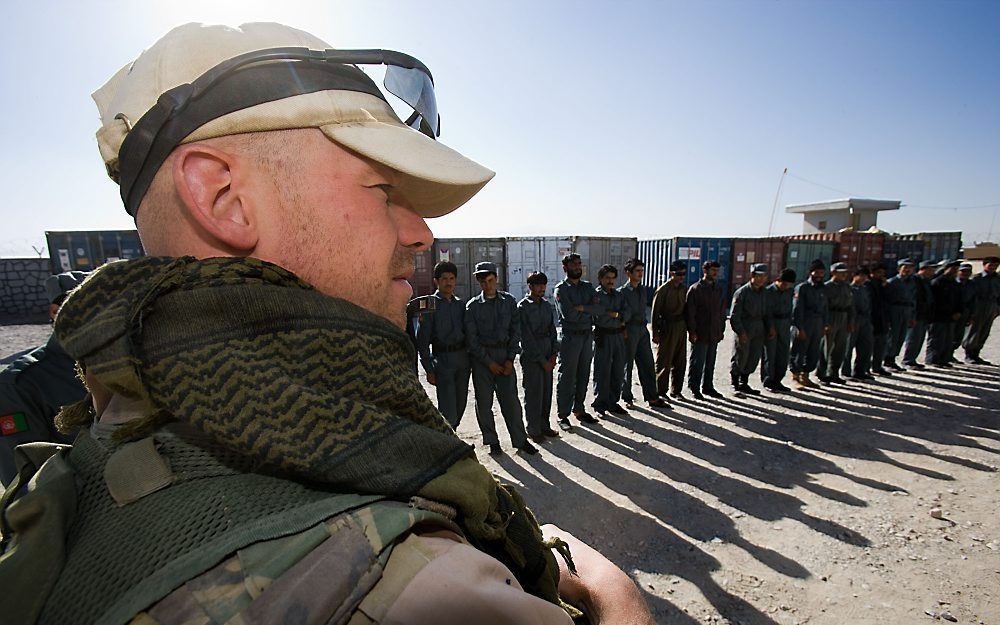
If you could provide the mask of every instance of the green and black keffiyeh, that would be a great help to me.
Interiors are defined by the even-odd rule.
[[[92,274],[65,302],[54,325],[59,341],[89,375],[117,394],[142,401],[148,406],[144,418],[129,423],[125,435],[141,436],[168,420],[188,421],[223,446],[251,458],[260,471],[330,485],[346,493],[373,493],[403,499],[417,495],[448,504],[460,511],[457,520],[471,543],[509,566],[526,590],[559,605],[557,565],[536,521],[516,491],[496,481],[448,425],[422,389],[412,367],[413,346],[406,335],[388,321],[350,303],[323,295],[285,269],[257,259],[221,258],[208,259],[149,257],[108,264]],[[67,427],[91,420],[86,402],[66,409],[60,417]]]

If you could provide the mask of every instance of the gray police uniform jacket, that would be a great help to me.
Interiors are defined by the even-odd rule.
[[[846,281],[838,282],[831,280],[827,281],[825,287],[827,303],[829,313],[828,324],[838,327],[845,327],[854,323],[854,298],[850,284]]]
[[[995,274],[991,276],[984,271],[971,278],[970,282],[975,290],[975,297],[973,307],[973,313],[978,316],[982,316],[991,314],[995,315],[1000,308],[1000,275]]]
[[[596,306],[599,310],[594,315],[594,326],[596,330],[616,330],[624,326],[625,322],[631,315],[631,311],[624,295],[618,291],[613,289],[609,292],[600,287],[595,290]],[[620,313],[616,318],[606,313],[613,311]]]
[[[536,302],[530,295],[524,297],[517,305],[520,321],[521,351],[521,364],[527,362],[542,363],[558,352],[558,346],[552,306],[545,298],[539,298]]]
[[[487,365],[492,362],[496,362],[496,356],[490,355],[504,352],[504,359],[513,361],[520,350],[520,329],[519,316],[516,303],[512,295],[498,290],[495,298],[486,298],[483,293],[469,300],[466,306],[465,325],[467,343],[470,355],[482,364]]]
[[[829,313],[825,285],[821,283],[815,283],[810,279],[796,286],[793,310],[793,325],[797,328],[803,328],[808,322],[820,322],[824,325],[829,325]]]
[[[790,331],[792,310],[795,294],[794,289],[790,288],[783,291],[779,290],[773,282],[764,289],[767,306],[767,315],[770,321],[771,326],[778,332],[779,336],[788,336]]]
[[[564,332],[568,331],[576,333],[590,331],[593,325],[592,316],[600,313],[604,309],[596,305],[597,301],[594,286],[589,282],[581,280],[575,285],[565,278],[556,286],[554,291],[560,323]],[[575,306],[584,306],[584,312],[575,311]]]
[[[416,336],[417,347],[421,364],[426,372],[435,372],[435,359],[441,357],[441,354],[465,350],[465,329],[464,320],[467,303],[456,295],[450,300],[435,292],[433,296],[436,301],[436,307],[434,312],[422,314]]]
[[[860,328],[867,326],[871,326],[873,322],[872,315],[872,293],[867,284],[859,285],[850,284],[853,300],[854,322],[855,327]]]
[[[890,306],[903,306],[915,309],[918,286],[913,275],[906,278],[897,275],[887,281],[885,294],[887,301]]]
[[[641,285],[633,288],[628,281],[624,285],[620,286],[617,290],[624,298],[629,310],[629,315],[624,318],[626,325],[630,328],[645,328],[648,322],[646,311],[649,304],[648,296],[648,292],[645,286]]]
[[[768,299],[764,288],[754,289],[749,282],[738,288],[733,298],[730,320],[730,325],[736,334],[747,334],[751,336],[765,335],[770,325],[768,313]]]

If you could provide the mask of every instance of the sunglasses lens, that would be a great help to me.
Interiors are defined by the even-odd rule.
[[[419,69],[389,65],[386,70],[384,84],[387,90],[413,108],[414,114],[405,123],[434,139],[440,135],[439,116],[432,82],[429,76]]]

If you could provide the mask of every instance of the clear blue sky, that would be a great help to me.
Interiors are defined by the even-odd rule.
[[[30,256],[46,230],[132,228],[113,183],[105,177],[94,139],[99,119],[89,94],[168,29],[186,21],[234,24],[273,19],[311,31],[336,47],[386,47],[408,52],[425,61],[436,77],[444,141],[499,172],[481,194],[456,214],[430,221],[437,236],[590,234],[650,237],[682,235],[756,236],[765,234],[782,168],[789,168],[775,227],[777,233],[799,232],[802,218],[784,214],[783,205],[847,196],[899,199],[911,206],[881,216],[880,226],[892,231],[963,230],[966,243],[986,238],[995,209],[939,210],[924,207],[965,207],[1000,203],[1000,2],[581,2],[511,1],[495,2],[265,1],[8,2],[0,31],[3,84],[0,177],[4,192],[0,226],[0,256]],[[992,237],[1000,238],[999,216]]]

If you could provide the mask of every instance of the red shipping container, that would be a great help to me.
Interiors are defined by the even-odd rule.
[[[885,235],[881,233],[851,232],[838,233],[838,249],[835,254],[835,260],[848,264],[848,270],[853,272],[858,266],[866,265],[870,267],[883,262],[883,254]]]
[[[741,238],[733,240],[732,251],[731,290],[733,291],[749,281],[752,264],[762,263],[768,265],[772,281],[778,275],[783,268],[785,256],[786,242],[781,238]]]

